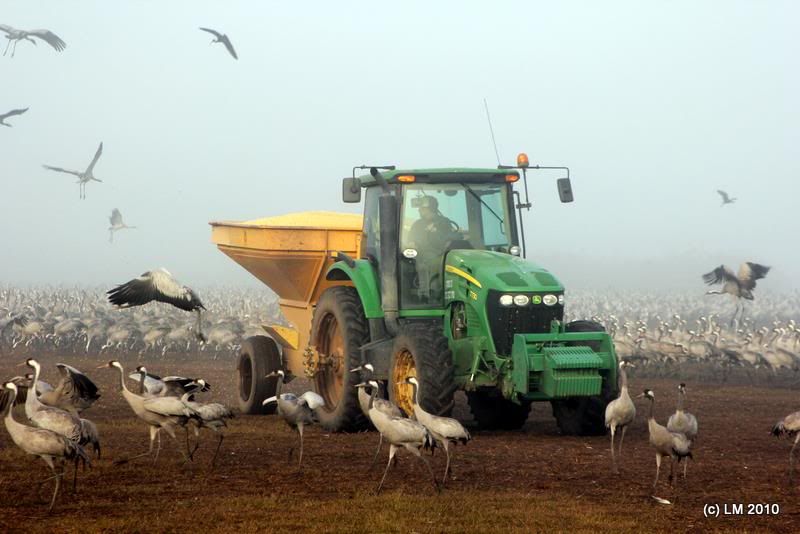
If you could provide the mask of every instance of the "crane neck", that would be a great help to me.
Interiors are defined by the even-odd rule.
[[[410,383],[412,390],[413,403],[419,406],[419,402],[418,389],[417,384],[413,383]]]
[[[282,388],[283,379],[284,377],[279,374],[275,376],[277,377],[276,391],[276,397],[279,401],[280,397]]]
[[[684,410],[685,398],[685,393],[683,390],[679,390],[678,400],[677,407],[677,411],[683,412],[682,411]]]
[[[124,371],[120,364],[120,366],[116,368],[119,370],[120,376],[120,385],[121,391],[123,391],[127,392],[128,390],[125,383],[124,376]]]
[[[620,386],[623,390],[628,388],[628,380],[626,371],[624,366],[623,366],[619,368],[620,374]]]
[[[374,406],[374,402],[378,394],[379,387],[377,388],[372,388],[372,393],[370,394],[370,398],[368,406],[368,409],[371,410]]]
[[[653,398],[649,398],[650,404],[648,420],[654,421],[654,400]]]

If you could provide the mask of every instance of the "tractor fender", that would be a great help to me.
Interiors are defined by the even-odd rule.
[[[344,261],[338,261],[332,264],[326,272],[326,280],[351,280],[360,298],[367,319],[383,318],[384,314],[381,305],[380,291],[376,272],[368,260],[361,259],[352,262],[352,267]]]

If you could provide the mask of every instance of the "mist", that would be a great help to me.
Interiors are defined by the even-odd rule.
[[[5,1],[0,22],[22,29],[48,28],[68,43],[60,54],[44,43],[19,42],[15,57],[0,57],[0,112],[30,106],[28,113],[7,120],[13,128],[0,128],[0,227],[0,283],[92,285],[118,283],[149,269],[165,266],[184,283],[203,285],[259,284],[211,243],[209,220],[241,220],[306,210],[360,211],[360,207],[341,203],[341,180],[358,164],[394,164],[401,168],[498,165],[482,101],[488,101],[501,162],[511,164],[519,151],[527,152],[533,164],[570,166],[575,203],[559,204],[554,170],[528,173],[534,209],[524,214],[528,258],[555,273],[568,287],[706,290],[699,276],[723,263],[736,270],[743,260],[773,266],[757,289],[795,291],[800,270],[795,205],[800,191],[796,143],[800,135],[800,77],[795,58],[800,42],[796,28],[800,7],[794,2],[500,2],[405,3],[393,6],[364,2],[283,4],[259,2],[53,2]],[[42,169],[43,164],[83,170],[102,140],[105,150],[93,172],[103,183],[89,183],[82,201],[74,177]],[[238,62],[200,30],[201,25],[228,34],[239,55]],[[118,232],[108,243],[108,217],[115,207],[136,230]],[[729,192],[738,202],[721,207],[717,188]]]

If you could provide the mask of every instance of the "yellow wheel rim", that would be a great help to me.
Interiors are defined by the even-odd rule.
[[[346,358],[346,351],[341,329],[334,315],[330,314],[323,318],[322,322],[323,326],[318,345],[320,359],[326,361],[316,376],[317,390],[325,401],[327,410],[333,410],[340,403],[344,388],[344,370]]]
[[[401,350],[396,356],[395,361],[395,365],[392,371],[391,386],[393,389],[395,403],[410,416],[414,413],[413,406],[413,387],[404,381],[410,377],[417,377],[415,362],[412,354],[406,350]]]

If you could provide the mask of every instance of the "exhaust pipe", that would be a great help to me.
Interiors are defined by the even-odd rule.
[[[399,333],[398,310],[399,305],[397,277],[398,224],[397,217],[398,213],[396,197],[392,194],[392,190],[383,176],[375,167],[370,169],[370,173],[382,188],[384,193],[379,197],[380,248],[380,274],[382,307],[386,329],[392,337]]]

